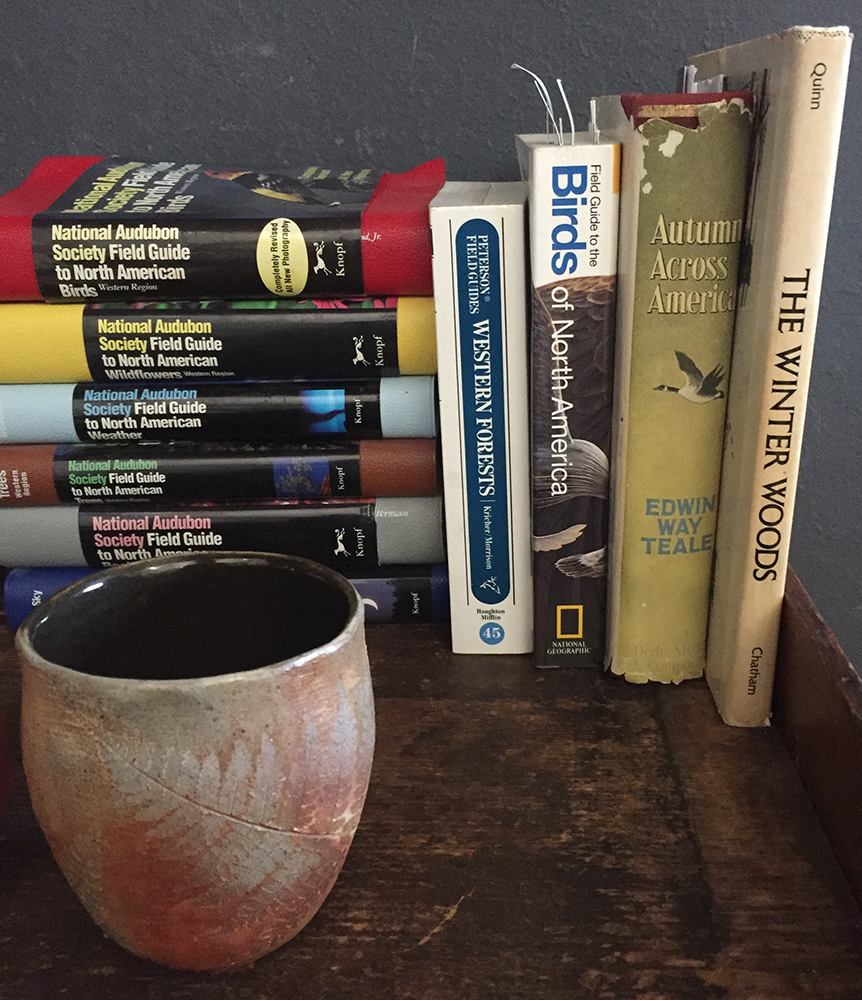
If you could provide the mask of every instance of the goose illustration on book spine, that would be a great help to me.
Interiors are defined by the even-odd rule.
[[[686,382],[681,388],[663,384],[654,387],[656,391],[663,391],[676,393],[682,398],[695,403],[702,403],[724,398],[724,392],[718,388],[724,378],[724,370],[721,364],[717,365],[705,375],[697,366],[688,355],[676,349],[675,354],[680,368],[686,377]]]

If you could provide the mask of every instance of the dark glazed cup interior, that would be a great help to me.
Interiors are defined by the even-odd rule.
[[[89,675],[129,679],[162,680],[199,678],[255,669],[289,660],[334,641],[357,613],[358,597],[350,584],[334,571],[305,559],[270,554],[216,552],[166,557],[111,569],[84,578],[48,599],[22,626],[36,652],[44,659]]]

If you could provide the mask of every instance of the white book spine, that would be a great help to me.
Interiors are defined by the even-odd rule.
[[[527,309],[525,215],[526,186],[520,183],[497,184],[449,182],[431,204],[434,291],[437,331],[440,426],[453,651],[457,653],[524,653],[532,651],[532,585],[530,563],[529,455],[527,361]]]

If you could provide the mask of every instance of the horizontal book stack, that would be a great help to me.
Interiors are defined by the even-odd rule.
[[[305,556],[339,569],[355,582],[366,603],[368,620],[426,620],[448,616],[436,435],[436,369],[427,204],[444,181],[443,161],[433,161],[405,174],[335,173],[318,169],[277,173],[205,170],[199,165],[71,157],[45,159],[18,189],[0,198],[0,232],[6,259],[0,292],[0,565],[14,568],[5,581],[9,622],[70,579],[100,567],[199,549],[272,551]]]

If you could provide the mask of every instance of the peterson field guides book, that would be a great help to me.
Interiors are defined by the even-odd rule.
[[[528,180],[532,293],[530,356],[534,626],[534,662],[536,666],[602,666],[606,624],[606,560],[619,201],[620,146],[612,142],[595,142],[593,133],[568,133],[560,141],[546,135],[523,135],[515,138],[523,176]]]
[[[398,298],[225,300],[80,304],[0,303],[0,381],[7,383],[117,382],[160,379],[320,379],[429,374],[436,372],[436,346],[432,298],[415,296]]]
[[[0,197],[0,250],[4,265],[0,277],[0,300],[65,302],[284,297],[340,297],[352,295],[431,295],[431,273],[428,204],[445,179],[445,164],[437,158],[402,174],[328,170],[317,166],[265,173],[244,169],[211,169],[197,163],[147,162],[138,159],[58,156],[42,159],[20,186]]]
[[[527,364],[526,185],[522,183],[450,182],[431,203],[434,289],[437,337],[440,437],[447,538],[453,652],[460,653],[526,653],[533,649],[530,560],[529,453]]]
[[[736,278],[743,219],[750,124],[750,94],[615,95],[596,99],[596,123],[603,138],[622,142],[622,170],[610,540],[608,642],[606,661],[611,670],[634,682],[675,682],[702,675],[705,659],[707,614],[724,423],[725,396],[736,295]]]
[[[846,27],[802,27],[692,57],[699,79],[725,74],[729,88],[748,87],[755,93],[754,151],[730,386],[715,555],[714,589],[710,616],[706,676],[723,719],[732,725],[753,726],[768,724],[780,617],[784,591],[803,428],[852,36]]]

